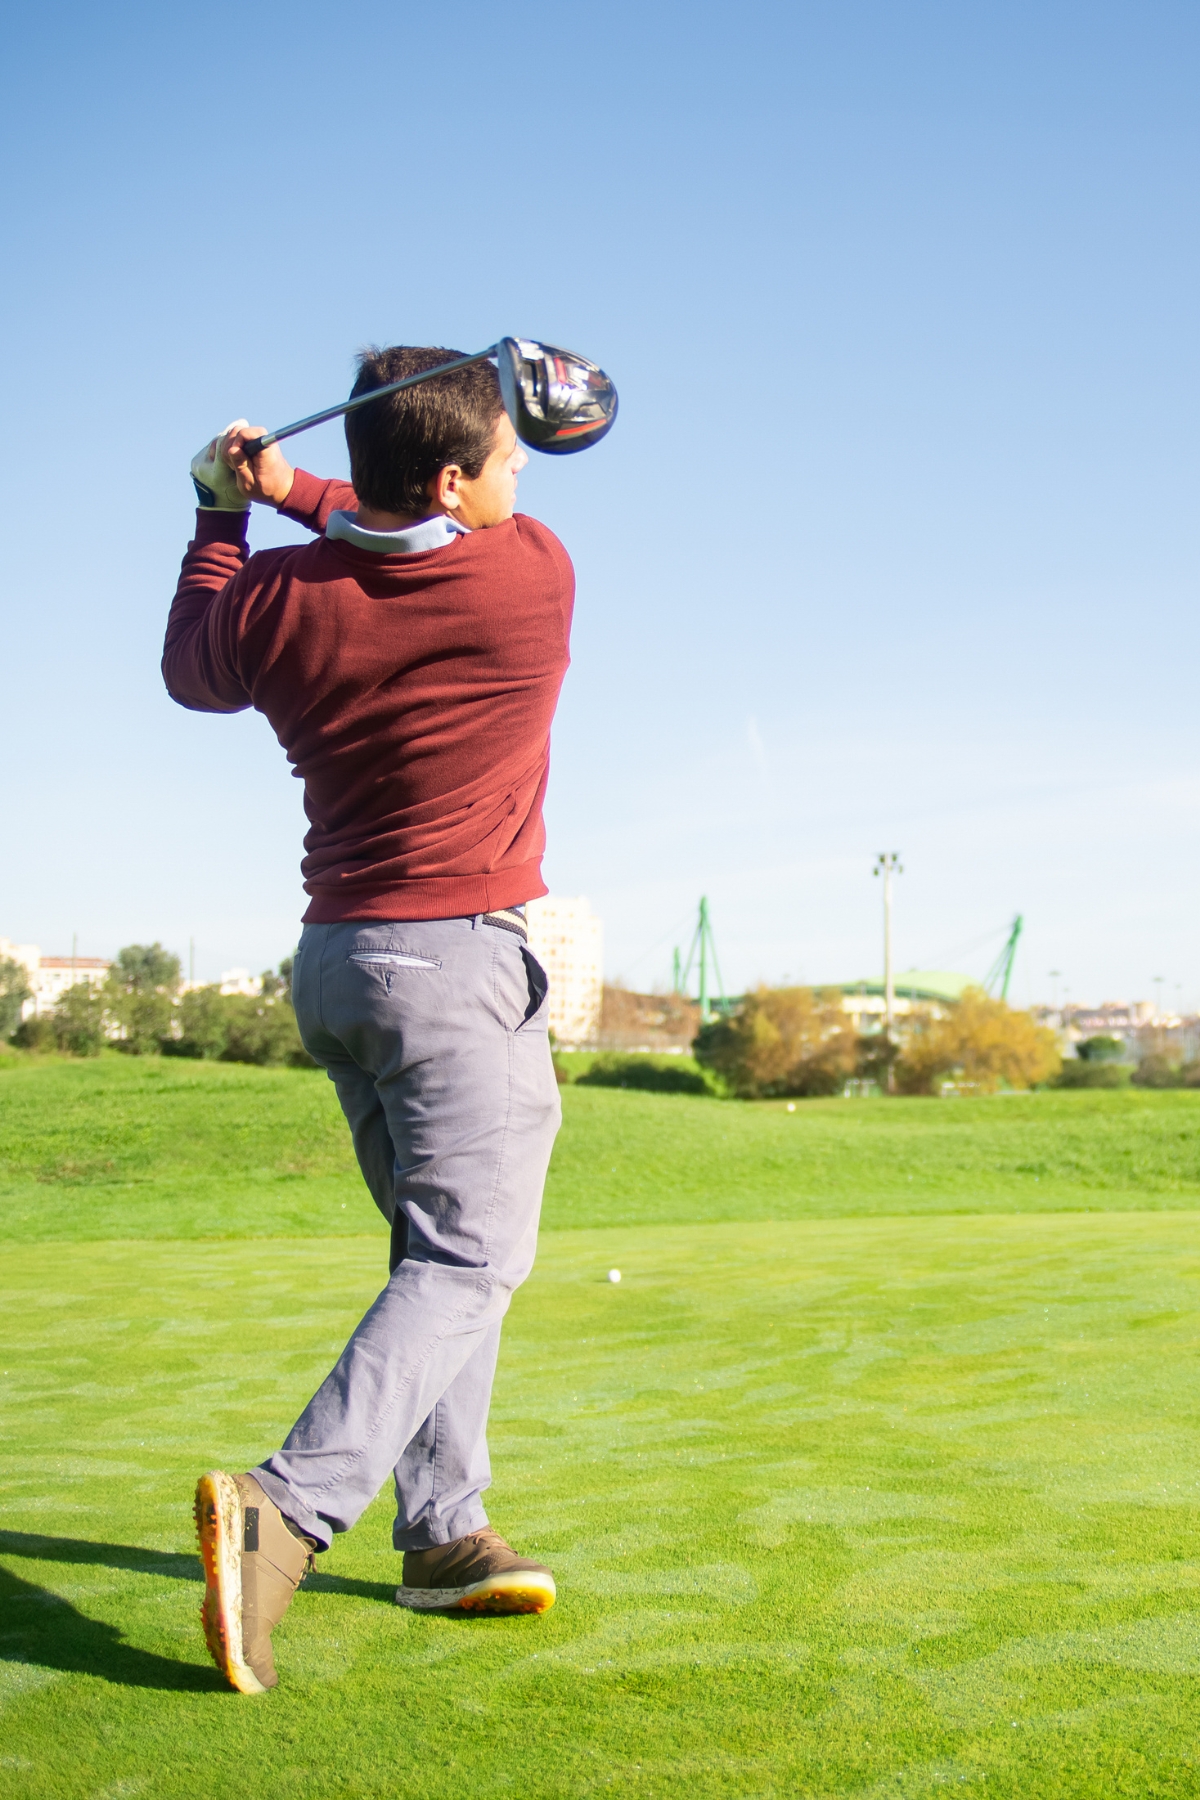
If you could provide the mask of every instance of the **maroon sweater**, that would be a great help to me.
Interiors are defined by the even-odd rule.
[[[170,611],[163,658],[165,684],[175,701],[196,711],[235,712],[252,706],[266,715],[304,787],[308,830],[301,872],[310,901],[304,922],[455,917],[515,905],[547,892],[540,875],[550,727],[568,662],[574,579],[566,550],[546,527],[523,515],[426,552],[382,556],[335,539],[247,554],[244,514],[201,510]],[[298,471],[284,514],[321,533],[332,510],[357,508],[352,488]]]

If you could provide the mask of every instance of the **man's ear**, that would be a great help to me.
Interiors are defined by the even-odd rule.
[[[454,464],[449,464],[442,467],[428,485],[427,491],[432,504],[444,512],[455,512],[461,503],[461,484],[463,480],[463,472],[461,466]]]

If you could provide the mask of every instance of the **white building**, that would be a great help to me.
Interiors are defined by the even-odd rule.
[[[106,959],[77,956],[43,956],[36,945],[14,943],[0,937],[0,960],[9,959],[24,966],[32,997],[23,1004],[22,1019],[50,1014],[66,990],[81,980],[98,986],[104,983],[111,965]]]
[[[603,984],[603,923],[593,914],[587,899],[548,896],[529,902],[526,909],[530,948],[549,974],[549,1026],[561,1046],[576,1046],[592,1042],[599,1030]]]
[[[258,998],[262,991],[262,978],[253,976],[247,968],[235,967],[221,973],[217,984],[222,995],[240,995]]]

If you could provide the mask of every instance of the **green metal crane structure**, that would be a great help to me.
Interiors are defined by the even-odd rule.
[[[985,991],[990,995],[999,984],[999,999],[1007,1001],[1010,981],[1017,948],[1023,929],[1023,917],[1019,913],[1014,919],[1007,939],[984,980]]]
[[[673,992],[678,995],[686,994],[694,962],[698,968],[700,1018],[703,1025],[710,1022],[714,1012],[727,1012],[728,1004],[724,992],[709,915],[707,897],[700,897],[698,919],[686,960],[682,959],[678,947],[673,952]],[[710,993],[709,980],[710,962],[718,997],[715,1005]]]

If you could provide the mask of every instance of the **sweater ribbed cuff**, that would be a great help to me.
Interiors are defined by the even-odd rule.
[[[249,512],[198,508],[196,530],[193,543],[199,546],[215,543],[227,543],[248,552],[247,527]]]

